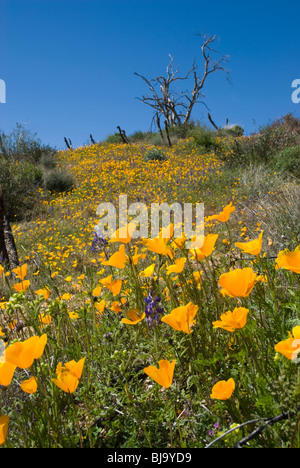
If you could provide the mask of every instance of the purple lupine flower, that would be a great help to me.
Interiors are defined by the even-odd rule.
[[[93,253],[100,250],[101,251],[108,245],[108,241],[103,237],[99,236],[97,232],[94,232],[94,238],[92,242],[91,249]]]
[[[146,305],[145,308],[146,321],[148,325],[152,326],[156,323],[160,325],[161,321],[159,316],[163,314],[164,312],[164,308],[160,306],[159,302],[160,304],[161,299],[158,295],[153,297],[151,292],[150,291],[148,295],[144,300]]]

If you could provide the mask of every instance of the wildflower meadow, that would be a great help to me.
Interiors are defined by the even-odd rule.
[[[270,167],[251,166],[244,172],[228,166],[236,144],[242,145],[248,137],[219,135],[214,149],[207,150],[195,144],[193,138],[179,139],[172,145],[157,148],[165,157],[149,159],[144,157],[154,146],[146,142],[130,144],[104,142],[58,152],[57,166],[72,175],[74,183],[73,189],[51,194],[45,187],[38,188],[38,203],[34,216],[11,223],[20,262],[16,268],[0,267],[0,443],[2,448],[158,448],[167,449],[220,448],[299,448],[300,344],[300,247],[297,215],[294,229],[295,205],[291,194],[298,193],[298,178],[287,179]],[[203,235],[191,249],[184,234],[176,237],[176,224],[172,212],[167,226],[161,226],[158,237],[133,235],[142,228],[137,221],[139,205],[164,204],[204,204]],[[118,222],[113,236],[99,230],[98,204],[109,203],[118,208],[118,199],[122,194],[135,206],[136,214],[128,214],[128,223],[120,228]]]

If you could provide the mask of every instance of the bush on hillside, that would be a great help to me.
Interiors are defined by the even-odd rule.
[[[300,179],[300,144],[295,146],[289,147],[284,149],[275,155],[274,160],[274,168],[279,172],[291,174]]]
[[[24,126],[17,124],[15,129],[9,134],[0,133],[0,184],[2,187],[6,204],[7,213],[10,220],[21,220],[25,218],[31,217],[40,199],[40,188],[45,188],[46,184],[51,187],[51,191],[68,191],[73,185],[73,179],[61,169],[58,175],[53,176],[51,175],[56,169],[58,163],[55,150],[48,146],[43,145],[37,137],[33,134]]]
[[[45,174],[45,182],[44,180],[45,189],[52,193],[60,193],[67,192],[71,191],[74,187],[74,182],[73,178],[70,174],[66,173],[60,169],[55,169]]]
[[[37,135],[28,130],[25,125],[17,123],[15,129],[11,133],[7,135],[3,132],[0,133],[0,156],[10,161],[15,160],[19,161],[22,160],[34,163],[39,163],[41,159],[44,155],[54,154],[55,150],[48,145],[44,145],[37,137]]]
[[[288,147],[294,146],[300,144],[300,120],[289,114],[276,120],[272,123],[260,128],[259,133],[243,138],[242,137],[234,139],[230,146],[230,152],[222,158],[227,162],[230,168],[238,165],[243,166],[247,166],[253,164],[273,164],[276,154]]]
[[[144,159],[146,162],[153,161],[163,161],[167,160],[167,156],[164,154],[162,150],[156,149],[151,149],[144,155]]]
[[[7,213],[10,220],[20,220],[27,216],[36,204],[38,197],[38,189],[43,185],[43,178],[41,169],[35,164],[25,161],[7,163],[6,159],[0,156],[0,184],[2,187],[6,204]]]

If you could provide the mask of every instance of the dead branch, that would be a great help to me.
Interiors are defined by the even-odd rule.
[[[186,124],[190,119],[192,111],[196,103],[204,103],[199,99],[204,96],[203,89],[209,75],[218,71],[225,71],[224,67],[224,63],[228,61],[228,57],[224,55],[218,59],[213,59],[216,52],[211,46],[216,40],[216,35],[211,36],[205,35],[199,35],[203,42],[201,48],[202,55],[204,62],[204,70],[202,75],[198,74],[195,60],[184,76],[178,76],[179,68],[173,69],[174,59],[170,54],[170,61],[166,69],[166,76],[158,76],[155,78],[149,79],[142,75],[135,72],[134,74],[142,79],[146,84],[150,92],[148,96],[144,95],[137,99],[154,109],[155,113],[163,117],[167,122],[169,127]],[[175,82],[188,80],[191,75],[193,75],[193,87],[191,91],[182,91],[180,94],[174,87]]]
[[[120,128],[120,126],[117,126],[117,130],[118,129],[123,142],[123,143],[127,144],[131,144],[130,143],[126,135],[125,131]]]

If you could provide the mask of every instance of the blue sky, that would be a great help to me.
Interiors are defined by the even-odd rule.
[[[6,82],[6,104],[0,104],[0,129],[10,133],[17,122],[24,123],[45,143],[64,148],[64,136],[70,137],[75,147],[88,143],[91,132],[96,140],[100,140],[117,131],[116,126],[120,125],[129,135],[137,130],[149,131],[153,111],[135,98],[147,93],[146,85],[133,72],[137,72],[149,78],[164,74],[171,53],[182,73],[187,72],[195,57],[200,71],[202,66],[199,33],[215,34],[219,37],[216,47],[220,54],[227,54],[231,57],[227,67],[230,73],[230,83],[222,72],[211,76],[205,88],[205,101],[217,125],[224,125],[227,117],[230,123],[238,123],[244,127],[247,134],[257,130],[259,126],[290,112],[299,116],[300,106],[291,101],[291,82],[300,77],[300,1],[255,0],[251,1],[194,0],[0,0],[0,78]],[[209,125],[205,106],[196,105],[192,117]]]

